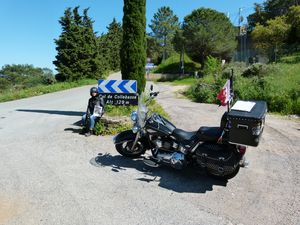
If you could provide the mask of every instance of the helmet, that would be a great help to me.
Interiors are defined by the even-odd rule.
[[[90,89],[90,93],[91,97],[93,92],[94,93],[98,94],[98,90],[97,87],[93,87]]]

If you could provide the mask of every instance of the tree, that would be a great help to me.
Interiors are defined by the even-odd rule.
[[[264,9],[268,14],[270,19],[280,16],[285,15],[289,12],[289,9],[291,6],[298,5],[300,4],[300,0],[267,0],[264,4]]]
[[[254,43],[254,46],[264,52],[267,53],[273,50],[274,50],[275,54],[275,61],[276,59],[276,53],[284,43],[287,39],[290,27],[290,25],[286,23],[286,19],[285,15],[280,17],[276,17],[275,19],[268,20],[266,26],[260,25],[258,24],[253,31],[251,35]]]
[[[248,30],[251,32],[253,30],[257,23],[262,25],[266,25],[266,23],[268,16],[266,12],[265,12],[262,4],[254,3],[254,8],[255,12],[247,17],[248,23]]]
[[[123,36],[122,47],[120,52],[121,58],[121,65],[122,79],[137,80],[138,86],[138,92],[141,93],[144,89],[146,81],[145,78],[146,49],[146,34],[145,36],[146,20],[145,14],[146,8],[146,0],[124,0],[123,14]]]
[[[178,18],[173,12],[170,7],[164,7],[166,6],[159,8],[157,13],[155,13],[152,20],[151,19],[151,23],[149,26],[152,30],[152,34],[151,36],[155,38],[160,45],[162,49],[163,55],[163,60],[165,60],[171,53],[173,51],[172,40],[176,32],[179,28],[179,25]]]
[[[51,84],[55,82],[55,78],[53,73],[51,69],[45,68],[34,67],[33,65],[23,64],[25,65],[17,64],[13,64],[11,65],[4,65],[0,71],[1,78],[5,79],[6,81],[5,85],[6,84],[15,85],[19,85],[19,87],[32,87],[41,84]]]
[[[57,53],[56,60],[52,62],[56,65],[58,73],[56,78],[61,81],[67,80],[69,81],[78,80],[84,78],[102,78],[105,71],[102,70],[102,61],[99,54],[96,35],[93,30],[93,22],[88,15],[88,9],[84,9],[82,17],[78,11],[80,7],[75,7],[74,9],[68,8],[64,11],[64,16],[60,18],[59,22],[62,27],[62,32],[58,39],[55,39]]]
[[[235,28],[225,14],[216,11],[211,9],[202,8],[195,10],[189,15],[184,18],[183,29],[183,36],[185,40],[185,50],[187,53],[194,61],[199,62],[203,65],[204,60],[210,55],[217,58],[220,58],[229,60],[232,56],[235,49],[237,45]]]
[[[108,61],[110,68],[110,70],[115,71],[120,69],[120,53],[122,41],[122,28],[121,23],[118,23],[114,18],[112,22],[110,23],[108,27],[107,26],[108,32],[106,36],[105,35],[106,42],[106,46],[108,49]]]
[[[162,54],[161,47],[158,41],[153,37],[149,35],[148,34],[146,38],[147,44],[147,48],[146,53],[147,57],[151,59],[152,62],[156,64],[160,64],[160,63],[162,59]]]
[[[289,11],[287,15],[287,23],[291,25],[291,27],[289,37],[289,43],[293,43],[300,44],[300,6],[292,6]]]
[[[291,6],[295,6],[300,5],[300,0],[268,0],[261,4],[254,3],[255,8],[255,12],[252,14],[248,15],[249,30],[252,31],[256,25],[256,24],[260,24],[264,26],[266,26],[268,20],[273,19],[276,17],[288,14],[289,13],[289,9]]]

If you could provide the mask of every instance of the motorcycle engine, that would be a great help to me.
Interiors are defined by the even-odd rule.
[[[177,169],[182,169],[185,159],[185,155],[177,150],[180,149],[179,145],[174,141],[170,140],[169,138],[157,137],[151,137],[150,139],[152,142],[156,147],[154,151],[153,152],[153,156],[158,162],[169,165],[174,168]]]
[[[166,151],[176,151],[178,148],[178,144],[174,141],[173,141],[168,138],[153,136],[151,137],[150,138],[150,139],[154,145],[155,145],[157,149],[160,149]]]

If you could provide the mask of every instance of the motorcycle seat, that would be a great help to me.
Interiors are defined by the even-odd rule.
[[[200,128],[197,133],[198,136],[201,141],[204,141],[217,142],[217,140],[221,137],[223,129],[219,127],[200,127]]]
[[[198,131],[192,132],[188,132],[181,129],[176,128],[175,130],[174,128],[172,135],[180,142],[189,141],[194,140],[192,139],[196,136],[197,132]]]

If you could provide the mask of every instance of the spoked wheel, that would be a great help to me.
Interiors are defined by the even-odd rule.
[[[142,155],[145,151],[144,147],[142,143],[138,141],[133,150],[132,148],[134,141],[135,140],[129,140],[122,143],[117,144],[115,145],[116,149],[121,155],[132,158],[137,158]]]

